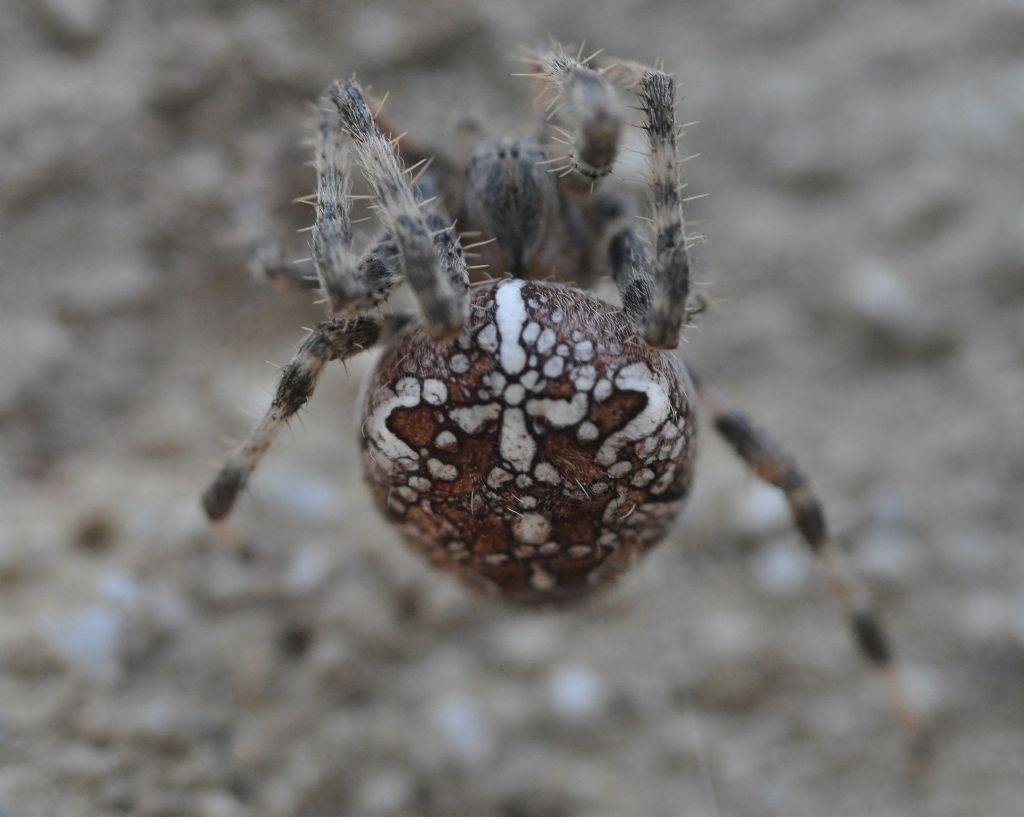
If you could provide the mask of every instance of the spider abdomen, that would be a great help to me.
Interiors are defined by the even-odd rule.
[[[474,585],[521,603],[573,600],[611,582],[664,534],[688,492],[692,471],[695,423],[689,380],[672,355],[648,348],[621,311],[582,291],[543,283],[514,280],[475,290],[467,328],[453,341],[441,345],[413,326],[390,343],[371,378],[363,412],[363,450],[366,473],[380,508],[412,545],[436,564]]]

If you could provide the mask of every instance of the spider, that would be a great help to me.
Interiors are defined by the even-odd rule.
[[[361,441],[365,474],[379,509],[427,560],[476,588],[518,604],[568,603],[608,587],[664,536],[687,496],[694,474],[698,401],[715,429],[758,477],[784,492],[795,526],[817,561],[849,620],[856,647],[889,680],[896,710],[915,734],[923,732],[871,599],[828,534],[821,504],[796,461],[671,352],[702,301],[692,294],[677,142],[674,79],[666,72],[636,63],[576,55],[554,46],[529,60],[545,111],[538,136],[488,136],[471,120],[460,124],[460,156],[446,156],[403,139],[353,80],[332,83],[321,100],[312,253],[315,277],[279,263],[263,251],[256,264],[269,279],[321,290],[330,311],[284,368],[269,410],[203,494],[204,511],[215,524],[225,519],[276,434],[309,399],[326,364],[383,345],[362,406]],[[627,196],[601,189],[624,147],[625,91],[635,97],[646,142],[650,215],[642,219]],[[361,254],[356,250],[351,220],[353,163],[364,174],[381,229]],[[419,316],[375,312],[404,281],[418,301]],[[609,274],[620,293],[621,308],[607,303],[582,288]],[[484,262],[470,267],[465,250],[475,250]],[[503,274],[499,280],[480,275],[481,266]]]

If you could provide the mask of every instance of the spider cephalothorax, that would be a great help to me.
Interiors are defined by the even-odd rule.
[[[316,327],[284,370],[271,407],[245,443],[233,454],[202,497],[211,520],[223,520],[276,433],[308,400],[325,365],[381,343],[385,347],[368,389],[361,425],[365,470],[378,504],[417,549],[469,583],[520,603],[576,600],[609,583],[664,534],[690,488],[695,447],[694,391],[699,395],[714,427],[758,476],[784,492],[797,527],[836,591],[863,655],[893,680],[900,710],[916,730],[919,725],[898,683],[890,647],[865,590],[850,572],[828,534],[820,504],[794,459],[677,362],[672,350],[698,302],[692,300],[680,181],[673,79],[665,72],[626,61],[579,59],[558,48],[530,60],[547,114],[536,137],[488,136],[464,121],[455,151],[430,150],[399,137],[354,81],[334,83],[322,99],[315,220],[312,230],[312,274],[276,263],[265,235],[257,237],[257,268],[271,279],[322,290],[331,316]],[[625,105],[619,101],[622,89],[634,95],[646,141],[649,214],[641,221],[629,196],[603,189],[621,151]],[[381,230],[360,254],[352,230],[350,152],[369,185]],[[420,318],[370,315],[406,282],[419,304]],[[605,274],[615,282],[622,306],[611,305],[580,289]],[[490,275],[471,296],[471,271],[464,250],[475,250]],[[473,233],[481,239],[463,246],[462,238]]]

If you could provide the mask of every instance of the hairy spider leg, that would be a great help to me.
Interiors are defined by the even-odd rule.
[[[344,361],[367,348],[387,341],[409,322],[409,316],[396,316],[380,320],[364,317],[352,319],[332,318],[319,323],[301,345],[292,359],[282,370],[275,395],[267,412],[240,447],[232,454],[202,496],[204,510],[211,521],[223,520],[230,513],[241,491],[278,433],[312,396],[325,365],[332,360]]]
[[[656,348],[671,349],[678,345],[681,331],[688,318],[702,310],[701,303],[690,304],[690,271],[681,195],[680,162],[677,155],[674,81],[667,73],[630,63],[630,86],[639,99],[648,146],[650,216],[642,219],[650,228],[644,229],[630,201],[622,195],[604,196],[591,206],[597,244],[620,294],[624,310],[648,344]],[[620,70],[623,64],[613,63]]]
[[[564,179],[563,183],[572,192],[592,191],[595,184],[609,175],[617,159],[623,126],[623,108],[612,84],[599,72],[588,66],[589,60],[571,56],[557,43],[549,52],[527,58],[536,68],[529,76],[544,82],[544,89],[537,99],[545,108],[546,140],[551,144],[553,156],[550,169]]]
[[[436,253],[434,236],[422,209],[426,203],[419,200],[412,189],[393,143],[384,137],[357,83],[350,81],[332,83],[327,94],[337,109],[339,125],[352,140],[358,161],[375,197],[378,214],[397,245],[404,275],[419,303],[426,331],[435,339],[447,339],[457,334],[465,323],[468,313],[468,272],[459,255],[457,263],[445,265],[447,254]]]
[[[899,662],[867,588],[849,565],[841,550],[829,534],[821,501],[795,459],[779,444],[753,425],[749,418],[729,404],[719,392],[688,366],[702,404],[709,412],[711,423],[721,436],[758,478],[782,490],[790,508],[794,524],[813,556],[849,622],[856,647],[865,660],[882,673],[897,715],[909,732],[912,758],[918,764],[926,762],[930,749],[930,729],[917,709],[907,685],[905,673]]]
[[[238,203],[237,210],[250,254],[249,264],[253,276],[279,289],[318,289],[324,293],[329,315],[356,316],[383,305],[404,279],[400,250],[394,235],[385,229],[381,231],[359,257],[355,255],[350,202],[360,197],[352,195],[347,148],[341,139],[337,111],[332,107],[321,107],[315,164],[317,171],[317,189],[315,195],[299,200],[316,207],[315,223],[306,230],[312,233],[312,255],[308,258],[287,262],[276,238],[265,205],[261,205],[259,196],[246,196]],[[440,202],[432,202],[425,207],[425,217],[434,237],[435,251],[454,288],[462,286],[461,254],[449,220]],[[405,172],[418,171],[410,183],[419,202],[432,197],[442,182],[436,174],[424,174],[421,169],[427,160],[422,160]]]
[[[315,161],[317,173],[316,216],[312,232],[312,254],[318,280],[332,314],[349,314],[365,311],[383,303],[402,279],[400,252],[392,236],[384,235],[360,258],[355,251],[351,217],[352,183],[348,159],[348,150],[336,110],[322,106],[320,112],[319,143]]]
[[[673,348],[678,344],[681,326],[686,317],[686,304],[690,290],[690,273],[680,188],[681,184],[676,145],[675,92],[674,79],[669,75],[659,70],[648,70],[643,73],[636,90],[641,103],[649,149],[651,215],[653,228],[653,267],[652,294],[649,310],[643,317],[642,333],[647,343],[658,348]]]

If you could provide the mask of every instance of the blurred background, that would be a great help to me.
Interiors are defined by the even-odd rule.
[[[8,0],[0,13],[0,812],[7,817],[43,815],[442,815],[446,817],[1019,815],[1024,791],[1024,8],[1020,0],[703,0],[360,2],[225,0]],[[243,563],[211,541],[197,497],[228,449],[266,405],[280,365],[321,313],[307,293],[277,293],[250,280],[233,221],[240,190],[261,188],[291,253],[303,256],[308,210],[289,201],[313,190],[306,150],[310,103],[330,80],[357,71],[416,139],[443,141],[453,109],[484,115],[495,130],[532,128],[517,47],[544,44],[548,35],[637,60],[662,58],[680,81],[689,162],[690,226],[707,236],[694,261],[714,305],[683,351],[802,459],[856,565],[871,583],[939,737],[932,773],[914,784],[904,772],[902,737],[880,685],[853,652],[843,623],[772,492],[760,488],[710,435],[704,435],[697,491],[676,532],[612,594],[569,612],[521,613],[475,597],[422,565],[374,513],[360,475],[353,406],[371,355],[329,372],[294,433],[282,435],[235,517],[257,558]]]

